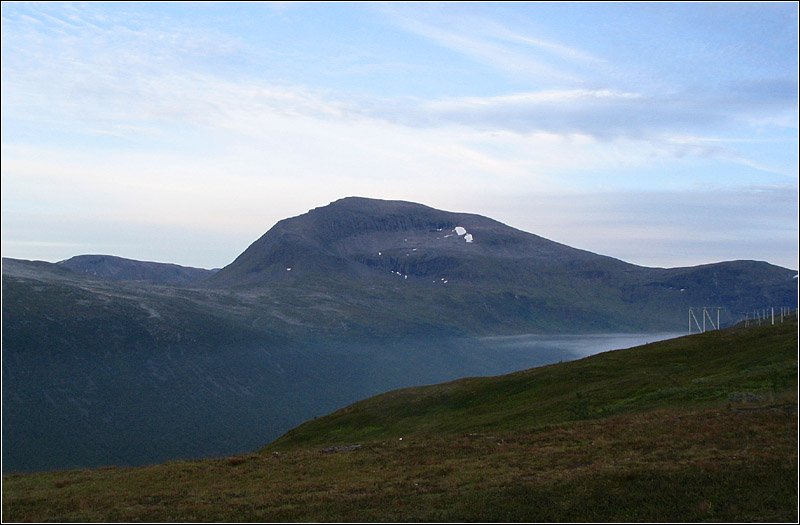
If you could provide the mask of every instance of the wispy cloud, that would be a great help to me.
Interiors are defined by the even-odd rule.
[[[460,9],[386,9],[394,23],[410,32],[487,66],[515,75],[531,89],[498,95],[455,97],[413,101],[376,106],[370,114],[412,126],[463,126],[484,130],[590,136],[600,141],[633,140],[646,141],[677,156],[715,157],[760,171],[785,175],[794,171],[795,166],[779,166],[753,160],[730,144],[720,145],[677,143],[671,138],[678,134],[715,135],[721,130],[744,124],[754,133],[758,127],[797,129],[797,79],[788,71],[784,77],[728,78],[718,83],[684,81],[683,85],[661,82],[655,77],[643,83],[641,73],[575,45],[541,37],[521,23],[514,28],[491,18],[464,14]],[[630,78],[639,78],[638,88],[630,88]]]
[[[498,23],[470,17],[449,18],[445,21],[440,19],[431,21],[387,9],[393,22],[404,29],[439,45],[511,75],[544,84],[558,83],[578,84],[584,79],[576,70],[576,66],[597,65],[603,61],[583,51],[559,43],[521,35]]]
[[[277,220],[346,195],[412,200],[443,208],[482,211],[479,203],[492,196],[528,216],[536,195],[563,195],[590,187],[632,192],[647,187],[719,184],[720,173],[746,172],[759,183],[796,176],[796,162],[781,162],[785,157],[750,155],[751,145],[776,139],[765,130],[788,130],[788,146],[796,146],[797,81],[776,79],[761,85],[734,83],[707,90],[656,91],[645,87],[625,88],[613,81],[616,65],[583,48],[518,30],[500,22],[462,16],[452,24],[394,14],[392,21],[431,44],[515,77],[514,90],[498,80],[497,92],[467,96],[373,95],[242,69],[229,68],[250,56],[249,44],[236,36],[183,24],[155,23],[128,7],[106,13],[72,4],[38,4],[21,11],[3,10],[3,232],[23,232],[38,243],[60,242],[47,234],[47,224],[67,224],[76,230],[101,222],[140,232],[130,242],[130,257],[150,227],[176,234],[162,249],[174,249],[175,239],[200,230],[212,233],[228,251],[209,264],[188,258],[148,256],[192,265],[222,265]],[[541,232],[536,223],[515,221],[513,225],[613,255],[612,251],[567,235],[570,230],[600,233],[587,220],[576,225],[556,209],[569,200],[553,199],[549,208],[562,226]],[[402,64],[405,72],[434,65],[399,54],[396,61],[372,59],[348,63],[366,77],[389,64]],[[652,236],[676,234],[662,222],[655,224]],[[700,204],[675,198],[667,201],[684,210]],[[617,228],[617,237],[645,235]],[[751,208],[733,207],[725,213],[747,213]],[[502,206],[484,212],[503,218]],[[23,237],[14,235],[17,249],[25,246]],[[672,171],[692,172],[681,180]],[[617,221],[636,220],[634,213]],[[111,230],[103,241],[110,246]]]
[[[665,144],[673,146],[673,152],[677,156],[713,157],[751,168],[758,171],[778,175],[787,178],[796,179],[796,166],[791,165],[775,166],[753,160],[735,149],[735,144],[770,143],[774,144],[787,142],[786,140],[770,139],[753,139],[706,137],[698,136],[664,136]]]
[[[560,133],[585,133],[599,138],[630,137],[648,137],[670,131],[712,130],[724,124],[769,113],[790,113],[796,109],[796,101],[788,89],[770,96],[747,98],[730,87],[722,94],[669,93],[654,95],[609,89],[590,90],[584,89],[546,90],[487,97],[463,97],[422,102],[417,107],[405,108],[402,115],[407,123],[422,125],[457,124],[522,132],[541,131]]]
[[[469,14],[457,9],[424,9],[392,6],[383,9],[388,18],[397,26],[417,36],[498,72],[538,90],[580,88],[594,89],[624,79],[626,84],[634,77],[640,82],[646,79],[641,73],[622,69],[618,64],[583,47],[539,34],[534,30],[524,25],[524,18],[516,27],[489,17]]]
[[[436,128],[458,126],[475,130],[476,134],[503,130],[524,135],[540,133],[570,136],[585,135],[601,141],[652,141],[655,147],[672,148],[676,155],[718,156],[757,169],[785,173],[784,169],[754,162],[730,146],[677,142],[670,137],[689,134],[702,137],[731,122],[775,117],[796,112],[797,81],[777,80],[766,85],[744,84],[724,87],[716,93],[681,92],[652,94],[611,88],[591,89],[575,87],[534,90],[494,96],[422,99],[410,98],[380,99],[245,78],[229,80],[205,70],[192,60],[210,53],[234,54],[241,47],[234,37],[210,34],[201,37],[188,28],[158,29],[136,21],[104,20],[76,9],[56,16],[33,9],[27,17],[37,22],[20,22],[27,27],[14,33],[25,45],[8,42],[19,54],[4,53],[3,101],[12,118],[62,122],[71,126],[82,122],[85,133],[121,137],[142,134],[162,135],[170,127],[197,127],[258,134],[259,123],[278,115],[345,121],[383,120],[401,126]],[[413,30],[500,63],[497,57],[510,56],[518,67],[526,68],[541,55],[562,59],[569,63],[600,65],[605,61],[578,48],[518,33],[499,23],[466,17],[459,18],[461,25],[474,31],[446,29],[396,14],[393,19]],[[42,19],[76,34],[57,40],[61,53],[49,53],[52,42],[43,37]],[[515,49],[495,48],[514,41],[537,51],[533,56],[516,54]],[[552,80],[569,77],[553,69]]]
[[[586,51],[557,42],[547,40],[518,33],[503,25],[496,22],[482,20],[477,25],[484,28],[484,34],[492,38],[508,42],[524,44],[569,61],[576,63],[582,63],[597,66],[604,66],[608,62]]]

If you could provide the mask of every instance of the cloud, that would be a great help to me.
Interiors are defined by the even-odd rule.
[[[504,125],[486,126],[493,118],[490,114],[507,112],[521,106],[585,104],[587,100],[625,99],[636,95],[605,90],[550,91],[498,97],[449,100],[372,99],[293,85],[272,84],[251,78],[232,80],[179,64],[164,70],[147,66],[148,51],[131,44],[113,63],[93,55],[75,63],[62,63],[61,58],[41,56],[37,68],[23,68],[5,78],[3,88],[11,94],[4,102],[4,118],[32,128],[61,129],[72,138],[76,131],[86,135],[119,139],[117,147],[157,151],[165,168],[175,152],[196,155],[203,166],[215,166],[223,173],[253,173],[253,166],[267,166],[272,180],[282,174],[307,180],[312,175],[362,180],[383,173],[397,179],[434,176],[439,180],[469,179],[473,187],[505,181],[543,188],[561,184],[553,175],[591,165],[600,170],[611,165],[629,166],[643,163],[653,148],[612,148],[602,153],[595,142],[567,129],[533,131],[507,120]],[[468,122],[461,118],[462,108],[477,114]],[[50,158],[50,154],[29,153],[30,158]],[[119,154],[120,161],[130,165],[130,158]],[[176,167],[195,163],[175,160]],[[58,161],[46,169],[58,169]]]
[[[795,168],[748,155],[746,148],[756,137],[751,126],[797,126],[786,114],[796,112],[796,81],[778,81],[761,87],[745,84],[720,87],[716,92],[649,93],[643,90],[565,85],[589,71],[606,67],[602,59],[580,49],[489,24],[468,37],[457,28],[416,27],[446,44],[489,63],[492,53],[502,51],[498,64],[510,71],[539,66],[557,86],[483,96],[453,97],[374,97],[240,72],[232,77],[218,63],[250,51],[236,38],[181,26],[169,27],[65,6],[44,17],[37,5],[14,19],[14,10],[3,9],[3,239],[22,251],[26,239],[35,239],[43,253],[50,242],[89,243],[99,224],[115,225],[97,236],[110,248],[114,231],[129,231],[124,255],[205,267],[223,265],[278,220],[348,195],[411,200],[446,209],[483,212],[481,202],[495,195],[499,205],[485,213],[502,219],[504,202],[517,217],[530,216],[533,202],[551,214],[550,231],[528,221],[513,224],[576,246],[635,260],[635,248],[693,230],[685,222],[670,230],[662,220],[648,231],[645,220],[662,200],[632,196],[630,201],[651,203],[642,209],[619,200],[614,204],[633,211],[615,216],[587,198],[573,200],[589,207],[571,206],[568,195],[587,186],[631,192],[647,187],[716,183],[715,173],[738,167],[767,174],[797,175]],[[683,213],[716,197],[706,192],[699,201],[669,197],[670,212]],[[759,212],[741,205],[719,211],[740,217]],[[737,222],[735,230],[757,238],[763,234]],[[609,247],[593,244],[592,236],[601,234],[604,226]],[[684,180],[670,174],[678,168],[692,173]],[[728,128],[736,126],[741,142],[729,138]],[[565,211],[594,219],[574,222]],[[664,262],[676,258],[667,251],[658,253]],[[796,132],[787,140],[796,150]],[[796,210],[783,199],[777,206]],[[160,233],[149,240],[146,231]]]
[[[599,67],[607,65],[606,61],[584,50],[557,42],[522,34],[513,30],[502,24],[496,22],[484,20],[479,20],[472,26],[486,36],[502,41],[524,44],[559,58],[575,63],[587,64]]]
[[[500,129],[523,133],[534,131],[557,133],[582,133],[604,140],[619,137],[651,138],[666,132],[712,130],[733,122],[771,113],[785,114],[795,111],[796,103],[789,89],[767,96],[748,96],[748,92],[736,92],[734,88],[725,89],[723,94],[701,94],[686,92],[655,95],[609,89],[590,90],[582,89],[546,90],[485,97],[462,97],[420,102],[418,105],[385,114],[387,118],[395,118],[409,125],[429,126],[455,124],[486,129]]]
[[[449,17],[445,20],[434,16],[429,22],[418,16],[410,16],[397,9],[389,8],[383,10],[395,25],[432,42],[515,77],[546,84],[555,82],[573,84],[580,83],[584,78],[578,71],[587,65],[596,66],[604,62],[584,51],[554,42],[522,35],[499,23],[469,16]]]
[[[390,103],[374,109],[371,114],[413,126],[465,126],[486,130],[504,130],[522,134],[534,132],[589,135],[599,140],[636,139],[656,142],[666,149],[672,145],[669,137],[678,134],[714,134],[729,127],[744,126],[753,132],[779,128],[797,129],[797,92],[796,67],[784,76],[749,76],[734,66],[724,69],[733,72],[717,82],[687,77],[676,81],[654,78],[659,69],[650,70],[647,79],[632,62],[617,63],[577,46],[540,37],[524,20],[516,24],[522,31],[492,18],[466,14],[460,9],[421,8],[385,8],[387,15],[397,26],[481,64],[513,75],[527,90],[477,97],[456,97]],[[704,155],[721,154],[721,158],[763,171],[788,171],[753,161],[729,148],[695,148]],[[711,36],[702,48],[717,50],[724,47]],[[715,61],[736,60],[736,56],[725,54]],[[676,155],[688,150],[684,148],[676,148]],[[636,79],[635,88],[630,87],[632,78]],[[673,50],[680,52],[679,41]],[[671,70],[663,70],[669,79]],[[670,55],[669,61],[680,59]]]
[[[496,149],[497,132],[511,132],[526,141],[557,134],[572,142],[578,135],[609,143],[648,142],[647,149],[680,155],[711,156],[763,171],[785,173],[793,168],[773,166],[749,158],[731,145],[675,142],[674,135],[702,136],[738,122],[782,123],[787,113],[796,113],[797,82],[778,79],[760,84],[752,82],[723,87],[712,93],[687,91],[655,94],[610,88],[589,89],[582,87],[540,89],[492,96],[436,98],[376,98],[251,78],[228,79],[202,64],[209,55],[236,56],[244,46],[235,37],[183,27],[159,28],[136,18],[122,22],[66,6],[63,12],[55,10],[56,16],[33,8],[19,18],[19,29],[4,32],[4,120],[72,130],[76,128],[89,135],[175,144],[175,135],[227,132],[257,136],[268,121],[279,115],[373,125],[385,129],[381,120],[400,127],[439,129],[465,128],[453,136],[492,137],[485,149]],[[531,57],[513,47],[499,51],[493,47],[516,42],[536,52],[531,60],[547,57],[560,60],[562,65],[603,66],[604,60],[575,47],[522,34],[496,22],[462,16],[447,27],[396,14],[392,18],[412,30],[480,54],[495,63],[509,55],[519,68],[528,68]],[[60,53],[49,53],[54,44],[40,21],[52,18],[70,34],[55,38]],[[556,70],[552,79],[564,76]],[[39,21],[27,23],[22,16]]]
[[[690,156],[714,158],[747,167],[760,172],[777,175],[786,178],[796,179],[796,162],[789,161],[783,165],[773,165],[756,161],[739,152],[734,148],[734,144],[764,144],[769,143],[776,144],[787,143],[786,139],[777,138],[767,139],[750,138],[746,139],[674,135],[663,137],[664,143],[671,147],[671,154],[680,157]]]

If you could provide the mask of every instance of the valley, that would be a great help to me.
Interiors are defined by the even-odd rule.
[[[796,272],[757,261],[733,261],[688,268],[646,268],[572,248],[476,215],[447,212],[408,202],[347,198],[279,222],[226,267],[215,271],[105,256],[79,256],[57,263],[3,259],[3,470],[9,472],[155,463],[161,461],[226,455],[253,450],[299,424],[363,398],[400,387],[437,383],[462,377],[496,375],[609,350],[610,333],[628,337],[624,347],[685,333],[687,308],[700,305],[721,306],[721,323],[729,326],[752,307],[795,305]]]
[[[224,458],[174,462],[138,468],[107,468],[4,476],[3,520],[13,521],[428,521],[508,522],[571,521],[797,521],[797,323],[795,318],[781,325],[707,332],[491,378],[473,378],[424,387],[398,390],[365,400],[299,426],[263,449]]]

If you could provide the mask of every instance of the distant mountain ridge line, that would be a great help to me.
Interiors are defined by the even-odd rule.
[[[106,279],[121,281],[139,281],[157,284],[188,285],[204,280],[213,275],[217,271],[182,266],[177,264],[142,261],[107,255],[79,255],[57,263],[60,267],[65,268],[77,273],[82,273]]]
[[[549,322],[534,317],[576,314],[581,321],[611,316],[635,318],[644,307],[655,324],[655,310],[683,311],[691,303],[716,301],[738,311],[746,311],[742,293],[785,304],[792,299],[787,284],[791,271],[760,261],[732,261],[677,268],[648,268],[558,243],[479,215],[443,211],[412,202],[349,197],[281,221],[254,242],[232,262],[200,285],[212,288],[241,290],[268,287],[291,287],[296,290],[342,288],[346,294],[387,287],[402,295],[427,294],[423,302],[434,303],[437,311],[444,311],[451,302],[468,300],[476,317],[480,316],[473,303],[483,303],[501,319],[522,318],[521,323],[543,326]],[[455,230],[461,226],[473,236],[468,244]],[[765,296],[756,289],[768,281],[773,290]]]
[[[314,208],[305,213],[279,221],[229,264],[222,268],[208,269],[163,262],[140,260],[105,254],[82,254],[54,263],[73,272],[116,280],[130,280],[169,284],[191,284],[201,282],[234,265],[252,248],[256,246],[269,236],[283,235],[289,238],[298,234],[295,224],[300,221],[312,220],[316,229],[307,229],[303,232],[307,238],[317,242],[306,245],[308,249],[315,248],[330,252],[330,247],[317,245],[346,240],[370,232],[391,232],[400,229],[454,229],[462,224],[476,221],[479,225],[505,229],[552,248],[561,247],[573,251],[573,255],[580,253],[616,261],[642,269],[665,270],[674,270],[702,268],[724,263],[765,262],[749,260],[724,261],[670,268],[641,266],[626,262],[612,256],[602,255],[568,246],[510,226],[485,216],[461,212],[448,212],[410,201],[373,199],[361,197],[345,197],[327,205]],[[334,209],[342,211],[334,215],[329,212]],[[481,239],[476,238],[474,242],[479,245]]]
[[[53,266],[93,278],[214,290],[279,294],[284,303],[309,300],[309,311],[324,309],[327,317],[355,320],[357,325],[370,325],[377,309],[398,313],[414,326],[425,316],[435,324],[452,324],[441,317],[470,315],[480,325],[514,327],[511,332],[558,331],[567,326],[585,326],[589,331],[629,329],[674,329],[683,324],[683,312],[690,306],[715,303],[735,312],[748,311],[755,304],[792,305],[796,283],[789,281],[796,272],[763,262],[741,260],[674,268],[650,268],[558,243],[476,214],[449,212],[406,201],[347,197],[278,222],[227,265],[217,271],[103,255],[81,255],[57,263]],[[469,243],[456,231],[462,228],[472,236]],[[671,321],[658,320],[667,311]],[[312,317],[309,322],[318,325],[320,317]],[[310,314],[303,310],[296,312],[303,318]],[[419,310],[416,320],[409,312]],[[309,298],[324,297],[322,302]]]

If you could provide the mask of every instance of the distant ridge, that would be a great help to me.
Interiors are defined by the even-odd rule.
[[[764,306],[796,306],[796,272],[760,261],[730,261],[683,268],[648,268],[572,247],[509,226],[480,215],[450,212],[407,201],[347,197],[278,222],[223,269],[210,270],[103,255],[80,255],[55,264],[4,259],[4,275],[30,276],[38,271],[54,273],[55,267],[94,279],[194,288],[208,291],[256,294],[270,299],[268,316],[247,308],[257,324],[283,334],[306,329],[321,333],[406,334],[452,333],[489,334],[673,330],[684,329],[688,307],[710,305],[722,307],[722,326],[738,322],[744,313]]]
[[[101,278],[117,281],[136,281],[154,284],[185,285],[196,283],[205,280],[217,271],[182,266],[174,264],[134,260],[108,255],[80,255],[55,263],[61,267],[77,273],[81,273]]]
[[[687,307],[706,304],[725,307],[725,324],[736,322],[733,317],[759,304],[795,304],[793,271],[758,261],[733,261],[683,268],[648,268],[561,244],[476,214],[446,212],[413,202],[347,197],[279,222],[245,250],[241,255],[206,281],[203,286],[224,289],[289,288],[297,295],[338,292],[331,309],[358,315],[348,304],[361,303],[380,289],[393,292],[373,307],[391,311],[401,318],[411,310],[439,325],[443,315],[477,329],[523,331],[571,331],[676,329],[683,326]]]

